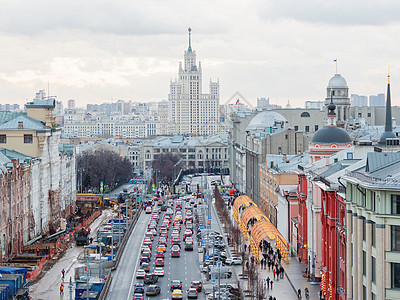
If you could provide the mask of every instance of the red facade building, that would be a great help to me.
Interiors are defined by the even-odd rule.
[[[321,288],[327,299],[346,299],[346,216],[346,208],[343,196],[336,191],[321,188],[322,206],[321,223],[322,221],[322,261]]]
[[[298,237],[297,242],[298,240],[297,251],[298,255],[302,262],[307,262],[308,257],[307,246],[307,234],[308,236],[307,229],[308,229],[307,222],[307,209],[306,205],[307,195],[307,178],[303,173],[298,176],[299,181],[297,198],[298,196],[298,211],[299,209],[298,218]]]

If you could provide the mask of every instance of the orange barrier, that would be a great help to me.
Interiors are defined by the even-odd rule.
[[[34,271],[27,272],[27,279],[32,280],[37,277],[40,273],[44,264],[54,255],[56,254],[56,253],[59,249],[64,250],[70,245],[66,242],[73,238],[75,233],[88,225],[89,225],[100,215],[101,211],[97,211],[91,215],[88,219],[83,220],[83,222],[78,225],[74,228],[74,231],[67,234],[65,234],[60,238],[52,249],[50,249],[50,255],[46,255],[41,259],[38,262],[37,266]]]

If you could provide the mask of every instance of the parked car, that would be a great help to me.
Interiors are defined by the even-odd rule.
[[[241,265],[242,263],[242,257],[230,257],[225,260],[225,264],[230,265]]]

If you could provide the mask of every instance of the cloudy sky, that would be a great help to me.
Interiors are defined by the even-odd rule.
[[[183,53],[187,46],[187,28],[192,27],[192,45],[203,68],[203,91],[207,93],[209,78],[219,79],[221,86],[221,103],[225,102],[237,91],[255,105],[257,97],[270,97],[272,102],[285,105],[289,99],[292,106],[303,106],[305,100],[323,100],[329,78],[336,72],[333,59],[338,58],[338,70],[347,80],[351,93],[366,95],[386,92],[387,70],[390,64],[393,103],[400,106],[400,22],[400,0],[301,0],[248,0],[244,1],[220,0],[140,0],[121,1],[89,0],[56,1],[52,0],[19,1],[0,0],[0,103],[17,103],[21,105],[32,99],[36,91],[50,87],[50,94],[65,102],[69,99],[75,99],[78,105],[116,100],[150,101],[168,99],[169,81],[177,76],[178,63],[183,60]]]

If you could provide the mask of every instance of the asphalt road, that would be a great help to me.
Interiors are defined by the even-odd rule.
[[[141,244],[143,240],[150,218],[150,215],[142,213],[138,220],[138,221],[134,228],[128,241],[118,267],[112,275],[113,278],[107,298],[111,300],[116,299],[123,300],[128,299],[132,299],[133,291],[130,289],[131,285],[133,290],[133,283],[135,279],[136,269],[138,266],[138,259],[140,255]]]
[[[144,237],[145,232],[150,219],[150,214],[146,214],[142,213],[128,241],[128,243],[120,262],[119,266],[113,275],[113,279],[107,299],[132,299],[133,295],[133,285],[138,282],[143,282],[143,279],[135,279],[136,272],[140,267],[139,259],[140,255],[140,250]],[[170,225],[167,249],[165,253],[164,277],[160,277],[156,284],[161,287],[161,294],[157,296],[151,297],[145,296],[145,299],[171,299],[172,293],[170,289],[170,284],[172,280],[182,280],[182,285],[183,299],[186,299],[186,292],[190,285],[191,281],[197,280],[201,280],[198,255],[197,242],[195,235],[193,235],[195,247],[193,251],[185,251],[182,243],[181,257],[171,257],[170,248],[171,250],[171,239],[170,235],[172,231],[172,223]],[[152,247],[152,254],[150,262],[151,272],[153,272],[155,267],[154,263],[157,250],[158,240],[158,235],[154,239]],[[183,223],[180,233],[182,242],[185,226]],[[197,299],[205,299],[205,294],[200,292]],[[161,212],[158,225],[160,225],[165,212]],[[185,217],[185,206],[183,206],[183,217]]]

